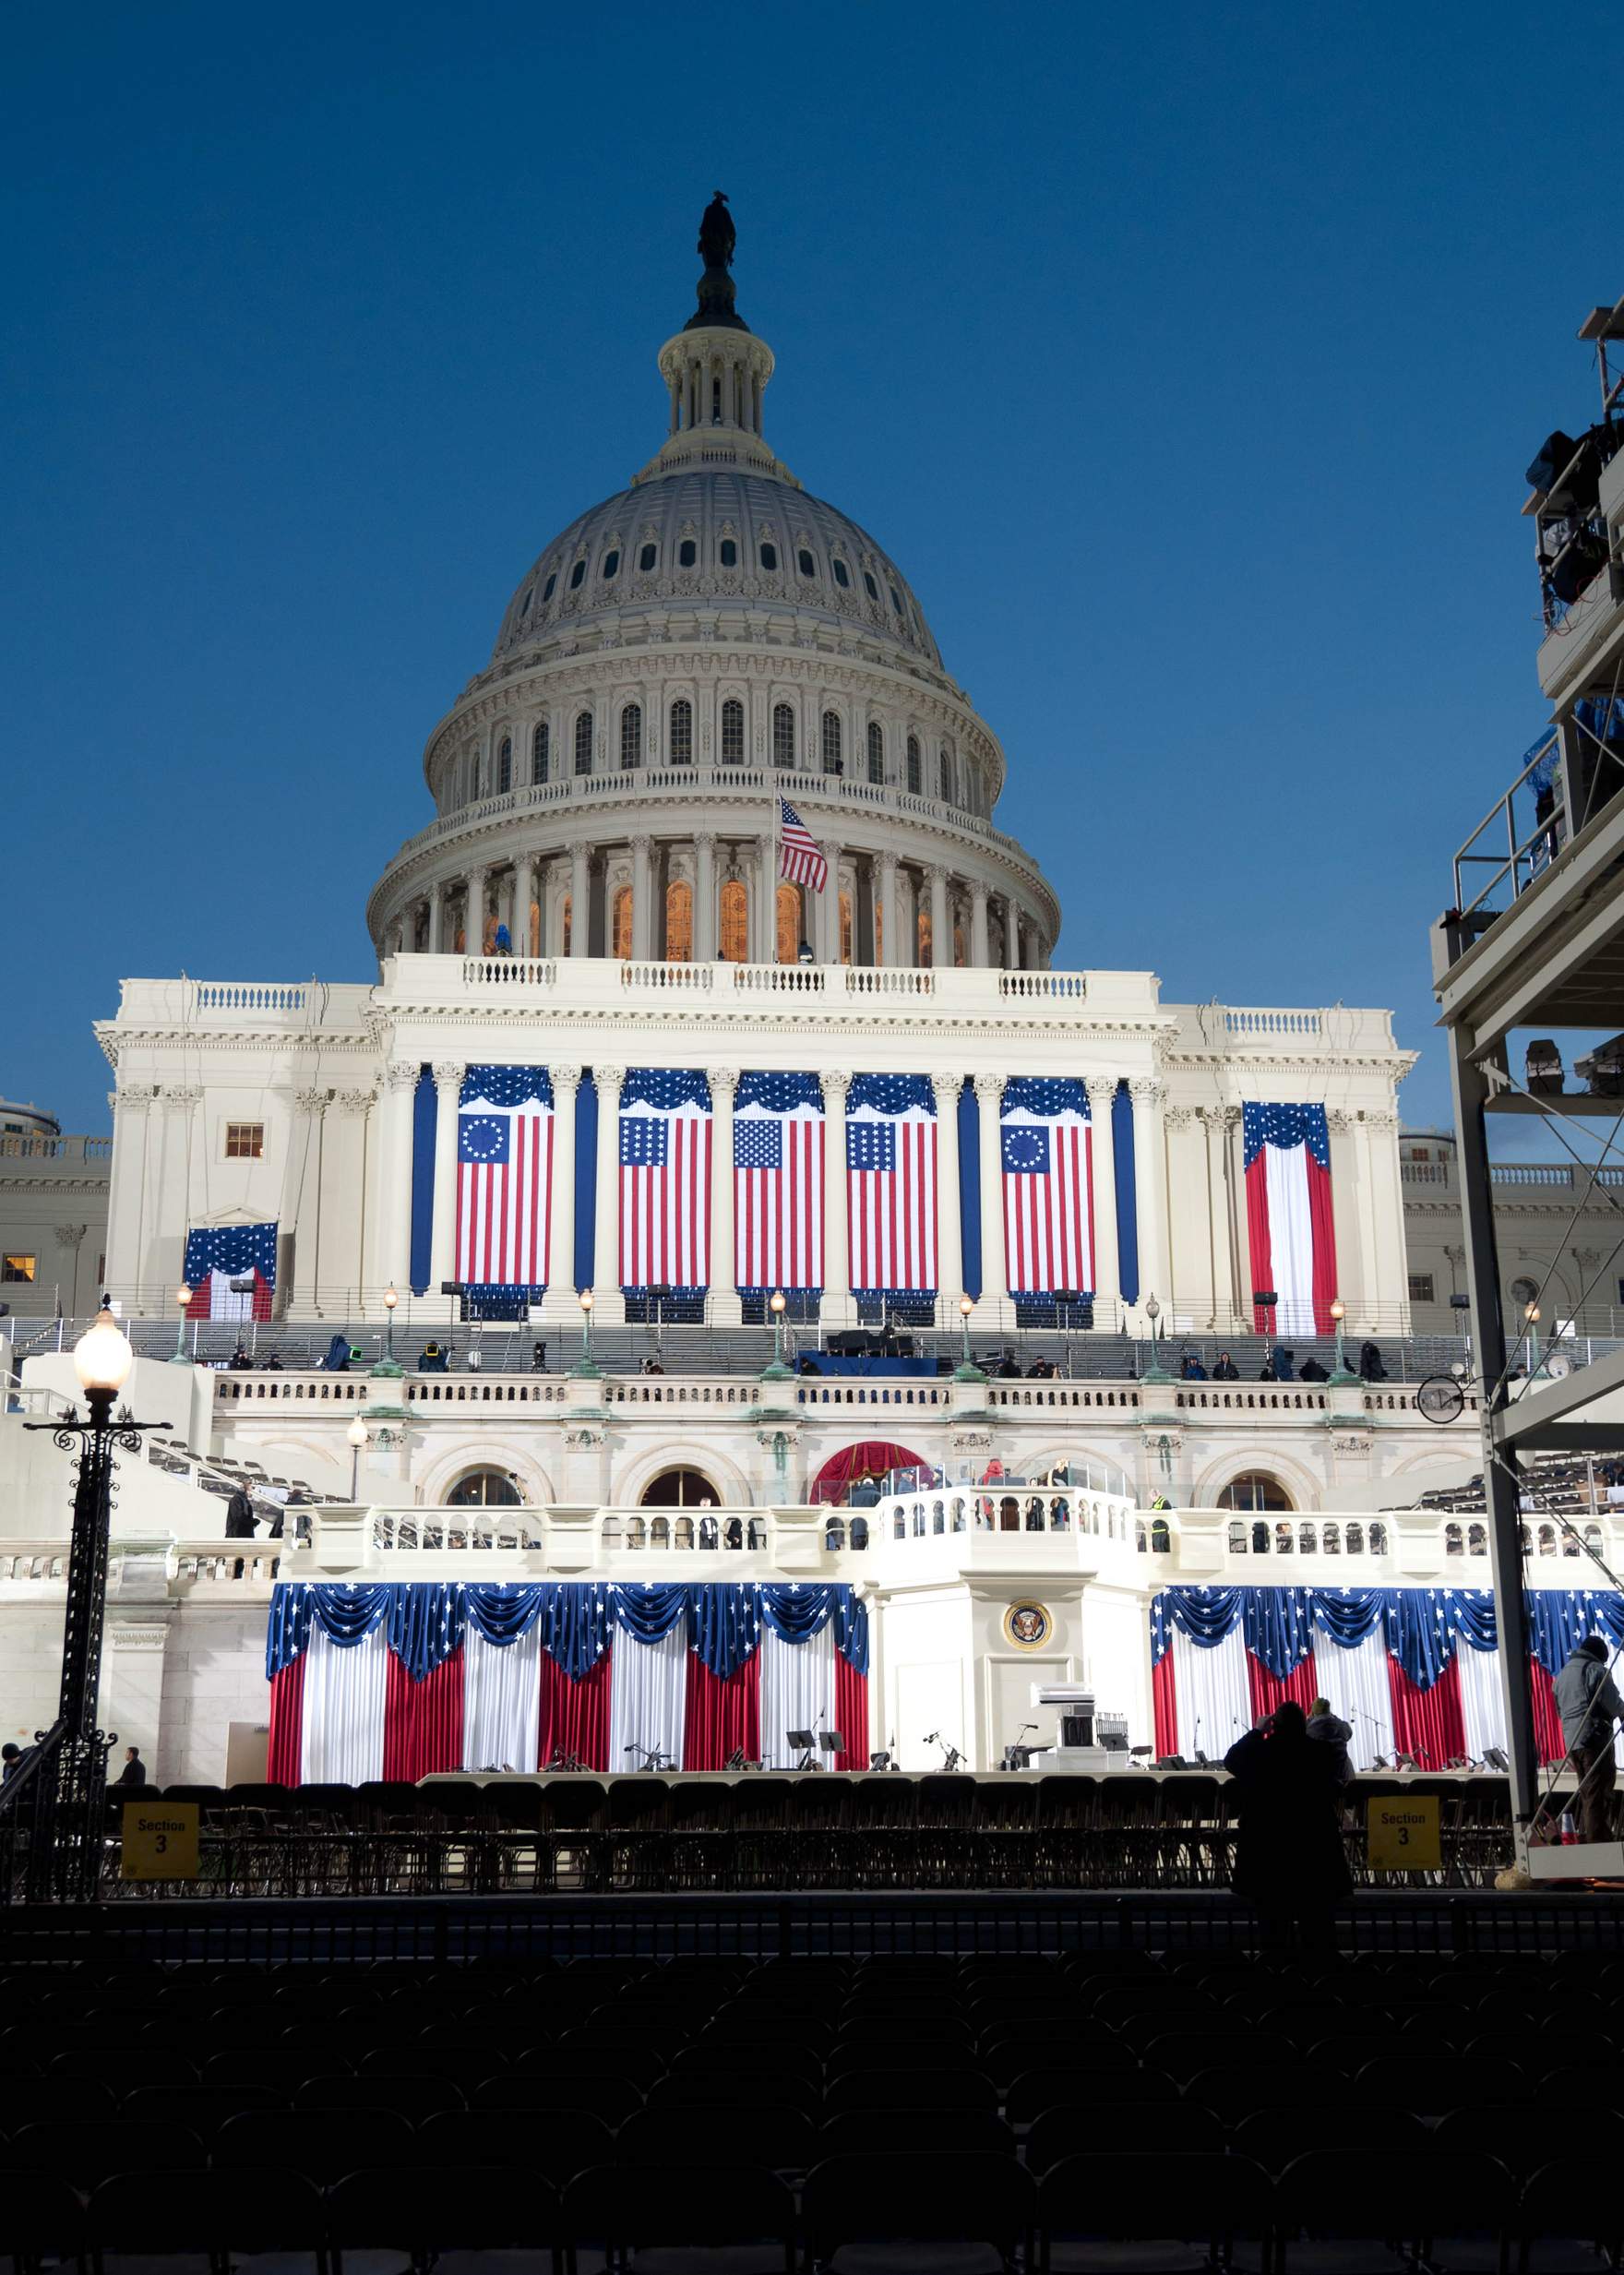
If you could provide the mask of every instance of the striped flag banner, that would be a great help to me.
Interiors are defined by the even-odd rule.
[[[1092,1206],[1092,1132],[1086,1089],[1081,1079],[1014,1077],[1005,1083],[1001,1112],[1001,1162],[1008,1282],[1010,1294],[1093,1293],[1095,1286]]]
[[[1333,1324],[1329,1309],[1338,1290],[1327,1114],[1324,1106],[1249,1101],[1243,1104],[1244,1167],[1252,1291],[1274,1291],[1279,1300],[1274,1308],[1253,1306],[1256,1331],[1284,1336],[1331,1333]]]
[[[536,1067],[472,1065],[466,1069],[460,1093],[457,1158],[456,1278],[469,1286],[545,1287],[548,1280],[553,1164],[554,1099],[549,1072]]]
[[[622,1084],[619,1132],[620,1282],[624,1291],[639,1292],[656,1287],[697,1292],[709,1287],[710,1238],[711,1101],[707,1077],[699,1070],[630,1070]]]
[[[937,1141],[934,1093],[925,1075],[855,1074],[849,1092],[846,1130],[850,1281],[854,1293],[898,1293],[934,1297],[937,1285]]]
[[[742,1293],[820,1289],[823,1284],[823,1195],[826,1124],[820,1083],[813,1073],[744,1072],[735,1101],[734,1130],[735,1278]]]

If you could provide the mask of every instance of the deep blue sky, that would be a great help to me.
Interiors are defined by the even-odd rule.
[[[1067,905],[1061,962],[1155,968],[1169,1000],[1391,1004],[1423,1061],[1402,1096],[1409,1120],[1447,1117],[1447,1085],[1431,1039],[1427,929],[1450,897],[1449,859],[1539,726],[1537,600],[1520,475],[1546,430],[1593,415],[1582,314],[1624,288],[1606,161],[1562,150],[1578,127],[1538,92],[1551,60],[1529,10],[1502,6],[362,6],[13,8],[5,35],[8,269],[4,412],[6,960],[0,1087],[102,1130],[108,1076],[89,1033],[125,975],[370,978],[362,908],[378,868],[429,815],[419,766],[425,735],[488,653],[510,591],[553,533],[643,462],[664,431],[655,350],[691,311],[697,218],[715,185],[734,201],[739,307],[778,353],[767,428],[800,477],[867,525],[907,568],[950,666],[1006,743],[1013,778],[997,819],[1041,855]],[[1581,4],[1561,19],[1562,54],[1614,54],[1612,12]]]

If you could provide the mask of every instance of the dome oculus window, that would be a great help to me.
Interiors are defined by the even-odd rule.
[[[572,569],[569,581],[571,590],[579,589],[584,581],[587,565],[585,560],[581,559],[575,564]]]
[[[801,548],[797,554],[797,566],[801,576],[806,579],[813,579],[816,575],[816,565],[813,555],[807,548]]]
[[[874,578],[870,572],[864,570],[864,582],[866,593],[870,600],[878,603],[879,599],[879,593]]]
[[[684,539],[679,543],[678,566],[685,569],[694,568],[697,561],[697,545],[693,539]]]
[[[768,571],[776,571],[778,565],[778,557],[775,545],[765,541],[759,547],[759,559],[761,568]]]
[[[839,557],[834,557],[831,563],[834,579],[838,586],[842,589],[849,589],[850,581],[849,572],[845,564]]]
[[[612,581],[617,576],[620,561],[620,554],[618,549],[612,549],[605,555],[603,565],[602,575],[605,581]]]
[[[654,569],[657,560],[657,546],[652,543],[642,545],[639,557],[639,573],[649,573]]]
[[[730,538],[723,538],[719,544],[719,559],[721,566],[730,569],[737,566],[737,548],[735,541]]]
[[[543,593],[543,605],[549,603],[554,595],[557,582],[556,572],[547,575]]]

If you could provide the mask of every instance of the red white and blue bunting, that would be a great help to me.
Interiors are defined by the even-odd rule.
[[[1253,1306],[1256,1332],[1290,1339],[1328,1333],[1332,1325],[1330,1308],[1338,1290],[1327,1113],[1323,1106],[1243,1102],[1243,1146],[1251,1290],[1277,1296],[1275,1307]]]
[[[547,1581],[533,1583],[279,1584],[272,1592],[265,1661],[272,1694],[268,1778],[285,1784],[416,1778],[438,1771],[541,1768],[562,1754],[598,1772],[637,1769],[653,1754],[673,1769],[721,1770],[736,1750],[773,1769],[793,1766],[790,1729],[839,1730],[847,1743],[841,1768],[866,1769],[868,1758],[868,1619],[866,1602],[847,1585],[723,1583],[632,1586]]]
[[[1349,1752],[1356,1768],[1405,1751],[1423,1767],[1439,1769],[1457,1758],[1481,1760],[1487,1747],[1506,1745],[1493,1598],[1487,1589],[1236,1587],[1167,1588],[1153,1598],[1150,1615],[1155,1742],[1158,1754],[1203,1753],[1215,1761],[1262,1716],[1289,1697],[1308,1707],[1320,1694],[1355,1731]],[[1565,1753],[1551,1683],[1577,1641],[1592,1632],[1624,1642],[1624,1599],[1611,1590],[1529,1590],[1536,1739],[1543,1761],[1560,1760]]]

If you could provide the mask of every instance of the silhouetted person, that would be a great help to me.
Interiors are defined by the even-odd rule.
[[[125,1765],[115,1783],[119,1788],[143,1788],[147,1781],[147,1770],[139,1756],[137,1748],[133,1745],[126,1748]]]
[[[1608,1646],[1600,1636],[1591,1635],[1579,1642],[1555,1681],[1554,1693],[1568,1753],[1580,1777],[1578,1809],[1581,1839],[1585,1843],[1611,1841],[1616,1768],[1613,1725],[1624,1713],[1624,1704],[1610,1673]]]
[[[1288,1948],[1295,1936],[1306,1946],[1324,1947],[1331,1941],[1333,1909],[1352,1887],[1342,1838],[1339,1778],[1332,1749],[1309,1740],[1302,1706],[1289,1700],[1229,1750],[1224,1764],[1239,1787],[1240,1805],[1232,1886],[1257,1912],[1263,1948]]]
[[[15,1742],[6,1742],[0,1749],[0,1783],[7,1783],[21,1771],[33,1749],[23,1750]]]
[[[1362,1379],[1367,1382],[1387,1381],[1387,1371],[1377,1346],[1372,1340],[1361,1342],[1357,1371]]]
[[[224,1526],[225,1537],[229,1539],[253,1539],[257,1533],[257,1521],[249,1495],[239,1486],[232,1494],[227,1505]]]
[[[1346,1785],[1354,1774],[1348,1749],[1354,1734],[1352,1726],[1333,1714],[1328,1700],[1321,1696],[1314,1701],[1307,1718],[1307,1731],[1310,1741],[1325,1744],[1331,1748],[1337,1762],[1339,1783]]]
[[[1299,1379],[1307,1383],[1322,1383],[1329,1380],[1329,1371],[1315,1357],[1311,1355],[1303,1361],[1299,1370]]]

